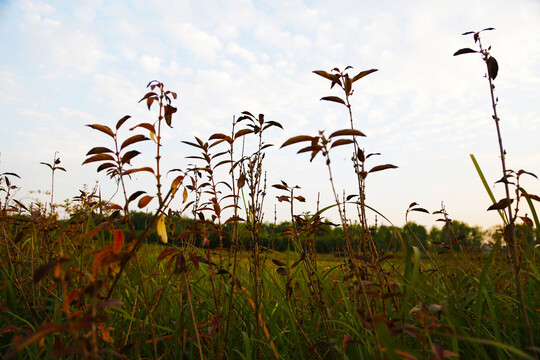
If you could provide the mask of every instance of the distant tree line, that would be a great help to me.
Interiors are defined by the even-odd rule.
[[[402,227],[393,227],[384,225],[370,228],[371,235],[378,249],[386,253],[401,252],[404,246],[413,245],[424,251],[443,253],[452,251],[457,252],[478,252],[484,247],[488,247],[502,239],[501,233],[481,229],[479,226],[470,226],[463,222],[453,220],[441,228],[433,227],[428,231],[425,226],[410,222]],[[232,224],[228,224],[221,233],[212,230],[211,225],[203,229],[200,221],[184,217],[180,218],[175,217],[169,223],[170,234],[169,243],[177,245],[188,243],[194,246],[209,246],[215,248],[221,245],[227,247],[231,245]],[[316,248],[318,253],[332,253],[342,251],[345,245],[342,227],[323,223],[316,232],[312,232],[308,235],[302,231],[301,226],[297,226],[299,241],[303,243],[312,242]],[[259,244],[264,247],[277,251],[283,251],[295,248],[291,241],[291,222],[283,222],[278,224],[264,223],[260,231]],[[147,224],[151,221],[152,215],[140,212],[131,212],[131,220],[137,232],[142,232]],[[528,242],[534,242],[534,233],[531,227],[524,225],[517,225],[518,237]],[[239,223],[238,230],[238,246],[246,248],[249,241],[249,233],[244,223]],[[349,232],[358,240],[361,230],[358,226],[352,225]],[[148,243],[159,242],[157,235],[154,231],[148,238]]]

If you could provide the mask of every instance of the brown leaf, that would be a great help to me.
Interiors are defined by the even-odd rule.
[[[56,262],[50,262],[41,266],[34,272],[33,279],[34,283],[37,283],[43,279],[47,274],[53,270],[56,264]]]
[[[412,211],[423,212],[429,214],[431,213],[427,210],[423,208],[414,208],[409,210]]]
[[[363,71],[358,74],[357,75],[353,77],[352,81],[353,83],[362,78],[374,72],[378,71],[378,69],[371,69],[369,70]]]
[[[164,117],[168,126],[171,127],[172,127],[172,115],[177,112],[177,108],[174,107],[170,105],[165,105]]]
[[[143,194],[147,192],[144,191],[137,191],[133,193],[128,199],[128,203],[132,202],[133,201],[138,197]]]
[[[51,323],[47,323],[42,325],[37,328],[35,332],[29,335],[15,341],[13,343],[5,355],[6,358],[11,358],[15,356],[19,352],[25,348],[29,345],[38,341],[47,335],[56,332],[63,332],[68,330],[60,325]]]
[[[106,169],[111,168],[117,167],[116,166],[116,164],[110,163],[105,163],[101,164],[97,169],[97,172],[99,172]]]
[[[281,267],[276,270],[276,271],[278,274],[283,275],[285,276],[289,274],[288,270],[282,267]]]
[[[147,206],[154,197],[153,196],[145,195],[147,196],[143,196],[140,200],[139,198],[138,206],[139,208],[143,208]]]
[[[101,161],[105,161],[109,160],[111,161],[115,161],[114,157],[108,154],[96,154],[86,159],[82,164],[82,165],[87,164],[93,162]]]
[[[138,124],[129,130],[133,131],[135,128],[141,127],[151,132],[152,133],[156,133],[155,128],[152,124],[148,123],[142,123]]]
[[[116,125],[116,130],[118,130],[125,122],[126,121],[130,118],[132,117],[129,115],[127,115],[125,116],[118,121]]]
[[[144,167],[140,168],[137,168],[126,170],[123,172],[124,175],[128,175],[139,172],[148,172],[152,174],[155,174],[153,168],[149,167]]]
[[[344,105],[347,106],[346,102],[342,99],[336,96],[328,96],[320,99],[321,100],[329,101],[339,103]]]
[[[313,139],[313,137],[312,136],[304,135],[300,135],[298,136],[297,136],[290,138],[284,142],[281,146],[281,148],[293,144],[306,141],[312,141]]]
[[[234,136],[234,138],[235,140],[242,136],[244,136],[248,134],[253,133],[253,130],[251,129],[240,129]]]
[[[107,126],[98,124],[92,124],[88,125],[85,125],[102,132],[114,138],[115,136],[114,132]]]
[[[124,244],[125,236],[123,231],[118,229],[116,229],[113,234],[113,253],[117,255],[119,254]]]
[[[105,147],[94,147],[85,155],[87,156],[96,154],[109,153],[114,153],[113,151]]]
[[[246,179],[246,177],[244,173],[241,173],[237,181],[237,187],[240,189],[244,187]]]
[[[151,139],[141,134],[137,134],[139,135],[135,135],[125,140],[122,144],[120,150],[122,150],[126,147],[133,144],[142,141],[146,141]]]
[[[457,56],[463,54],[471,53],[475,53],[478,52],[474,50],[469,48],[464,48],[457,51],[453,54],[453,56]],[[466,33],[462,35],[469,34],[470,33]]]
[[[320,70],[316,70],[312,72],[331,81],[334,81],[335,79],[335,75],[330,74],[325,71]]]
[[[496,59],[493,57],[491,56],[487,59],[486,64],[487,62],[488,71],[490,78],[494,80],[497,76],[499,68]]]
[[[355,129],[343,129],[333,132],[329,137],[330,139],[337,136],[360,136],[365,137],[366,135],[360,131]]]
[[[527,198],[538,201],[540,202],[540,196],[532,194],[527,193],[523,193],[522,195]]]
[[[333,148],[339,146],[346,145],[354,143],[354,141],[350,139],[338,139],[331,144],[331,148]]]
[[[286,265],[284,262],[274,259],[272,259],[272,262],[278,266],[283,267],[287,266]]]
[[[139,99],[139,103],[146,99],[150,97],[157,97],[158,95],[157,93],[153,92],[148,92],[148,93],[144,95],[144,96],[140,101]]]
[[[132,159],[138,155],[140,154],[140,152],[136,150],[132,150],[127,152],[123,155],[121,160],[122,164],[130,164],[131,159]]]
[[[491,205],[492,206],[488,207],[487,211],[494,210],[501,210],[506,208],[512,204],[513,200],[514,199],[503,198],[496,203]]]
[[[371,173],[387,169],[399,168],[397,166],[390,164],[386,164],[384,165],[379,165],[372,168],[372,169],[368,172]]]

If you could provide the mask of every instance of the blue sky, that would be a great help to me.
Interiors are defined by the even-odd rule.
[[[267,153],[268,185],[283,181],[301,187],[300,194],[308,199],[297,211],[315,211],[317,195],[321,191],[321,206],[332,203],[327,173],[321,158],[310,163],[306,154],[295,155],[297,147],[278,149],[287,138],[302,134],[315,135],[319,129],[330,132],[349,126],[345,107],[318,100],[325,95],[339,95],[311,71],[354,66],[352,73],[373,68],[380,70],[357,82],[352,104],[357,128],[368,135],[360,144],[369,152],[381,152],[371,165],[393,163],[400,168],[370,175],[367,185],[367,202],[397,225],[403,224],[406,208],[413,201],[433,212],[443,203],[452,218],[486,227],[499,223],[498,215],[484,211],[490,204],[468,155],[475,154],[491,184],[501,177],[495,128],[491,118],[488,87],[479,55],[451,56],[458,48],[475,46],[471,38],[459,34],[492,26],[498,30],[483,33],[483,43],[492,45],[492,53],[501,66],[496,85],[504,144],[507,150],[510,169],[524,169],[540,175],[540,116],[538,112],[540,85],[540,4],[537,0],[495,1],[219,1],[21,1],[0,1],[0,172],[16,172],[22,177],[17,197],[28,203],[36,198],[45,202],[48,197],[35,192],[50,189],[50,172],[40,161],[50,162],[56,150],[68,172],[57,174],[55,196],[58,201],[78,195],[78,189],[98,181],[105,196],[112,196],[116,187],[102,174],[97,174],[94,165],[81,166],[90,147],[107,144],[105,136],[83,125],[96,123],[112,126],[124,115],[131,115],[134,122],[153,122],[156,116],[137,101],[146,93],[146,83],[157,78],[179,95],[173,127],[165,133],[164,168],[185,168],[193,151],[180,142],[197,136],[206,139],[214,132],[229,132],[232,117],[245,110],[282,123],[284,131],[269,131],[267,142],[278,145]],[[354,194],[354,177],[346,148],[333,154],[337,188]],[[287,206],[274,200],[278,192],[269,188],[266,204],[267,220],[272,221],[276,203],[279,221],[287,218]],[[130,190],[154,191],[149,177],[140,175],[130,183]],[[438,217],[416,213],[410,219],[431,227]],[[529,192],[540,194],[539,180],[523,178],[523,185]],[[153,164],[150,152],[134,161],[135,165]],[[504,196],[501,186],[492,186],[498,198]]]

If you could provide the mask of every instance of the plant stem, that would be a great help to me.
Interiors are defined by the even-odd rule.
[[[512,257],[516,291],[519,298],[523,318],[528,332],[530,343],[533,348],[535,347],[534,340],[531,330],[525,303],[524,295],[522,290],[520,274],[520,265],[518,261],[518,248],[515,233],[515,219],[512,213],[511,201],[508,181],[507,180],[507,171],[505,157],[506,153],[503,146],[499,123],[499,119],[496,108],[497,104],[494,93],[494,88],[488,63],[489,55],[488,51],[483,49],[480,38],[478,36],[479,48],[487,69],[487,77],[490,87],[491,103],[493,111],[493,117],[496,127],[500,154],[506,198],[508,203],[507,210],[508,223],[503,231],[506,242],[510,244],[511,247],[510,252]]]

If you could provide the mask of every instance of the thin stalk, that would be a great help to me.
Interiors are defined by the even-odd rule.
[[[527,328],[531,346],[535,348],[534,339],[532,333],[526,308],[524,295],[522,289],[520,273],[520,265],[518,261],[518,248],[515,233],[515,219],[512,213],[512,208],[510,204],[511,199],[508,181],[506,181],[507,172],[505,155],[499,123],[499,118],[497,114],[497,105],[494,93],[494,88],[488,62],[488,51],[483,49],[480,38],[478,35],[479,48],[487,69],[487,78],[489,83],[491,100],[491,104],[493,111],[493,118],[495,122],[499,146],[500,156],[503,175],[506,198],[508,203],[507,212],[508,220],[509,224],[505,228],[504,234],[511,246],[511,255],[512,257],[516,291],[520,302],[523,319]],[[509,227],[510,231],[505,230]]]

